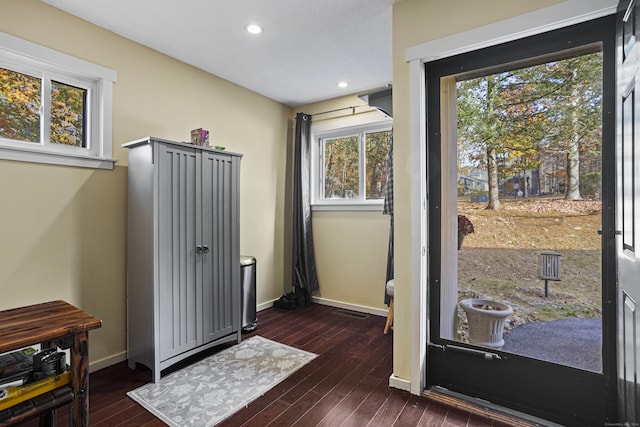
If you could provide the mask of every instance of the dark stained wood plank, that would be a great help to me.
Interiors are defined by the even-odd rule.
[[[366,376],[359,384],[336,405],[324,415],[323,419],[317,423],[318,426],[329,427],[341,424],[345,420],[349,418],[369,395],[373,389],[383,380],[370,376]]]
[[[312,408],[320,398],[320,394],[313,390],[311,390],[299,399],[292,405],[268,425],[271,427],[286,427],[291,426],[294,422],[300,418]]]
[[[224,424],[228,425],[233,425],[250,427],[261,427],[266,425],[280,416],[284,412],[289,409],[291,405],[281,400],[276,400],[269,405],[263,410],[256,414],[245,423],[237,423],[232,420]]]
[[[7,421],[0,421],[0,425],[20,425],[26,421],[36,416],[44,414],[48,411],[55,410],[63,405],[67,405],[73,400],[73,394],[70,387],[64,386],[31,399],[13,407],[6,409],[7,413],[13,413],[13,417]],[[32,408],[20,413],[14,412],[14,408],[18,408],[22,407]],[[0,417],[0,419],[4,420],[4,417]]]
[[[91,415],[91,421],[94,426],[120,425],[120,424],[128,421],[131,417],[131,412],[135,413],[139,405],[134,401],[127,397],[122,397],[119,401],[115,401],[112,405],[95,411]]]
[[[389,387],[389,378],[393,368],[393,334],[382,335],[386,318],[370,315],[363,319],[337,314],[335,308],[316,304],[310,307],[291,310],[268,309],[258,313],[258,327],[256,331],[243,335],[243,339],[258,335],[318,354],[318,357],[220,424],[224,427],[263,426],[364,426],[368,424],[373,427],[395,426],[399,427],[422,426],[500,426],[525,424],[509,424],[504,416],[496,414],[494,419],[481,410],[476,414],[460,403],[447,397],[429,397],[415,396]],[[161,427],[165,424],[128,397],[126,393],[151,381],[151,372],[145,368],[129,369],[125,361],[90,374],[90,426],[103,427],[110,426]],[[57,419],[58,425],[66,425],[68,421],[68,406],[58,409]],[[37,419],[24,424],[28,427],[38,427]]]
[[[384,403],[379,409],[371,420],[371,425],[390,426],[394,424],[403,410],[410,396],[410,393],[393,389],[392,392]]]
[[[358,352],[354,352],[351,359],[345,364],[348,368],[347,375],[339,379],[334,388],[325,392],[323,398],[318,401],[314,408],[297,421],[296,424],[301,426],[318,425],[343,399],[360,386],[360,385],[366,378],[372,364],[377,360],[378,356],[375,352],[369,352],[368,357],[361,360],[355,358]],[[334,418],[334,425],[339,420]],[[317,388],[316,391],[321,391],[323,388]]]
[[[469,412],[458,410],[452,408],[448,411],[442,426],[445,427],[454,427],[464,425],[464,426],[468,425],[468,421],[470,416]]]
[[[64,301],[59,300],[39,304],[0,311],[0,353],[32,345],[40,344],[45,348],[55,348],[54,343],[65,349],[70,349],[70,380],[72,392],[71,412],[69,412],[70,425],[79,426],[88,426],[88,336],[89,330],[101,327],[100,320]],[[21,416],[30,416],[47,411],[46,406],[36,407],[32,410],[25,412]],[[11,408],[12,412],[16,411],[28,403],[24,402]],[[53,420],[50,412],[45,415],[48,422]]]
[[[295,387],[289,390],[286,394],[282,396],[282,399],[292,404],[294,403],[307,393],[312,390],[317,393],[322,393],[322,395],[330,391],[338,380],[346,375],[351,368],[348,363],[341,363],[337,366],[332,363],[326,363],[312,375],[306,378]]]
[[[442,426],[447,414],[449,407],[443,403],[430,401],[427,405],[426,409],[418,423],[418,426],[423,427],[437,427]]]
[[[485,416],[471,413],[470,417],[468,422],[469,426],[478,427],[490,427],[493,425],[492,420]]]
[[[350,416],[343,422],[342,426],[346,427],[351,426],[358,426],[367,425],[390,395],[392,391],[388,386],[388,379],[385,381],[379,381],[367,396]]]
[[[53,340],[63,336],[71,335],[79,331],[96,329],[101,327],[101,321],[87,313],[63,301],[50,302],[12,309],[0,311],[0,353],[6,352],[16,348],[25,347],[34,344]]]
[[[428,405],[428,401],[424,398],[419,396],[411,395],[402,411],[399,415],[397,422],[395,422],[394,427],[416,427]]]

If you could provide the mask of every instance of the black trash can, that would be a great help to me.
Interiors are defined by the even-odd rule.
[[[251,256],[240,256],[241,272],[241,277],[242,323],[242,332],[249,332],[254,331],[257,327],[256,285],[256,259]]]

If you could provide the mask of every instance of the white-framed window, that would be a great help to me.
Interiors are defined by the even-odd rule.
[[[389,119],[379,120],[349,118],[340,120],[333,120],[328,123],[312,124],[312,135],[314,143],[312,147],[312,164],[311,173],[313,178],[312,193],[312,209],[317,210],[382,210],[384,199],[384,190],[387,178],[386,161],[391,142],[392,130],[392,121]]]
[[[0,32],[0,159],[96,168],[112,169],[115,161],[112,157],[112,93],[116,75],[115,71]]]

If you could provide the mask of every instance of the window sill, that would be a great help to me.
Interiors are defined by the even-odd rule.
[[[2,146],[0,149],[0,159],[18,161],[58,165],[113,170],[116,160],[112,158],[104,158],[74,154],[29,149],[25,149],[17,147],[10,147]]]
[[[319,204],[311,205],[311,210],[314,211],[379,211],[381,214],[383,209],[383,204],[354,204],[343,203],[339,204]]]

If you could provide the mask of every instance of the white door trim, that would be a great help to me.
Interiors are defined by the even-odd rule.
[[[415,60],[426,62],[476,50],[487,47],[561,28],[616,13],[618,0],[568,0],[561,3],[491,24],[410,47],[405,50],[405,59],[409,62]],[[470,40],[476,41],[470,44]]]

